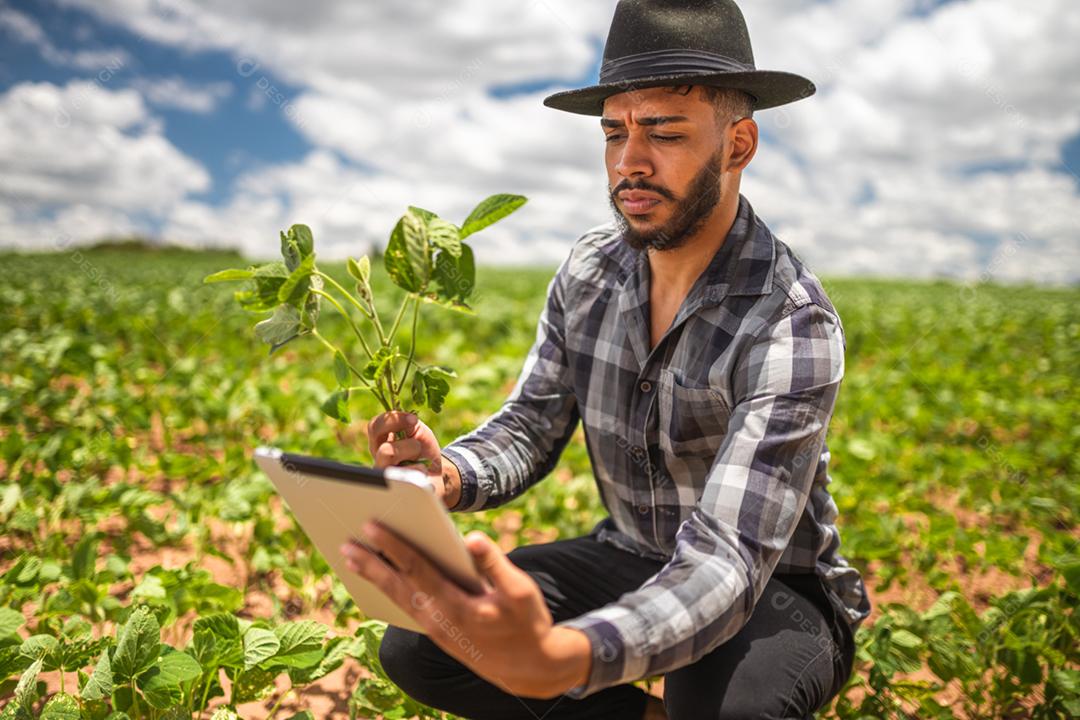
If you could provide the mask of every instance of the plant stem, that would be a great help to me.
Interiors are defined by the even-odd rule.
[[[392,409],[379,387],[369,384],[366,379],[346,358],[345,362],[349,369],[360,381],[365,389],[370,390],[384,407],[388,411]],[[336,355],[339,351],[339,349],[318,332],[317,329],[313,329],[311,334],[315,337],[327,347],[330,351]]]
[[[272,707],[267,717],[267,720],[271,720],[277,712],[283,700],[293,692],[293,688],[290,687],[288,690],[283,693]]]
[[[133,677],[130,681],[130,687],[132,695],[132,707],[135,712],[136,717],[138,717],[138,704],[136,688],[135,681]]]
[[[408,302],[412,295],[410,294],[403,299],[396,315],[395,320],[391,328],[388,342],[392,342],[395,336],[402,318],[407,307]]]
[[[372,304],[370,314],[356,298],[353,294],[348,291],[330,276],[317,270],[315,274],[322,278],[333,286],[340,292],[360,311],[372,319],[381,343],[386,344],[385,338],[379,321],[377,312]]]
[[[202,699],[198,711],[201,714],[206,707],[208,700],[208,695],[213,682],[214,677],[208,677],[203,694],[202,695]]]
[[[346,320],[360,341],[364,351],[369,359],[373,358],[373,354],[362,333],[351,317],[339,303],[330,295],[322,290],[312,289],[312,293],[316,294],[325,298],[333,305]]]
[[[383,344],[390,344],[384,332],[379,316],[379,314],[374,304],[374,300],[372,297],[369,302],[370,314],[369,316],[372,320],[378,336]]]
[[[414,306],[412,328],[412,334],[410,340],[410,351],[406,363],[398,388],[399,392],[403,388],[415,355],[416,341],[420,300],[419,295],[414,298]]]

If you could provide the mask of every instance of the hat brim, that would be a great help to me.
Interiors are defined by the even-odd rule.
[[[560,92],[551,95],[542,100],[545,106],[572,113],[596,116],[602,115],[604,100],[614,95],[652,87],[694,84],[739,89],[749,93],[754,99],[753,109],[758,110],[781,106],[810,96],[815,93],[816,87],[810,80],[797,74],[780,71],[754,70],[755,71],[669,75],[660,75]]]

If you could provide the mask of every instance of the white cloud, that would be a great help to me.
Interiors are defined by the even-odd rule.
[[[52,243],[47,238],[63,235],[78,239],[131,230],[140,225],[129,218],[162,214],[183,197],[209,188],[210,178],[203,167],[180,152],[162,135],[160,125],[148,112],[140,95],[132,89],[110,91],[90,81],[73,81],[62,87],[46,83],[22,83],[0,95],[0,156],[3,168],[0,197],[8,207],[0,237],[3,244]]]
[[[147,101],[158,107],[173,108],[199,114],[208,114],[214,111],[221,101],[231,96],[233,87],[231,83],[225,81],[197,84],[178,76],[168,77],[137,77],[132,85],[143,94]]]
[[[51,215],[37,212],[20,212],[20,205],[16,204],[0,204],[0,238],[5,246],[21,250],[60,251],[99,240],[106,237],[127,237],[137,234],[145,234],[145,230],[132,220],[127,212],[101,206],[78,203],[64,206]]]
[[[36,20],[26,14],[12,8],[2,7],[0,11],[0,30],[22,42],[36,47],[46,61],[54,65],[69,67],[90,72],[98,72],[130,64],[130,56],[121,49],[86,49],[74,51],[64,50],[56,47]]]
[[[273,252],[277,230],[299,220],[313,225],[324,251],[339,255],[371,240],[382,240],[406,204],[421,204],[456,219],[490,192],[519,192],[531,198],[519,215],[475,239],[480,257],[515,262],[556,261],[581,231],[608,218],[600,137],[594,121],[541,107],[548,90],[494,98],[491,87],[550,80],[574,81],[596,63],[592,41],[606,34],[615,1],[541,0],[515,4],[466,0],[357,5],[322,0],[301,5],[268,5],[252,0],[209,6],[141,0],[65,0],[157,42],[195,52],[212,48],[233,55],[236,86],[251,106],[280,112],[315,149],[299,162],[252,169],[240,176],[221,208],[189,199],[185,188],[162,205],[166,235],[202,241],[239,238],[251,253]],[[929,0],[775,0],[743,3],[759,67],[804,73],[818,84],[817,96],[757,115],[763,141],[741,187],[763,219],[823,274],[852,273],[1080,281],[1076,244],[1078,183],[1060,167],[1061,148],[1080,132],[1080,85],[1069,81],[1080,62],[1080,11],[1070,0],[1029,0],[1020,13],[1009,0],[967,0],[940,5]]]
[[[223,207],[214,208],[200,202],[181,202],[172,210],[162,235],[187,244],[206,246],[222,245],[237,246],[253,257],[269,258],[279,253],[278,232],[294,223],[305,223],[312,227],[319,255],[332,258],[363,255],[375,244],[384,245],[396,221],[410,204],[426,207],[453,221],[462,222],[474,206],[492,191],[477,193],[472,187],[431,180],[421,183],[405,175],[373,174],[355,169],[328,151],[314,151],[297,163],[255,170],[240,177],[232,200]],[[527,259],[554,264],[561,260],[573,239],[551,229],[544,216],[553,212],[583,213],[562,203],[562,196],[551,193],[531,195],[528,203],[508,219],[469,238],[481,263],[523,262],[519,244],[526,241],[530,247]]]
[[[122,24],[143,37],[190,50],[221,49],[258,62],[262,67],[288,82],[347,97],[375,86],[388,95],[436,98],[456,94],[458,88],[534,80],[539,74],[549,77],[576,77],[596,61],[589,34],[604,34],[609,24],[614,1],[582,3],[575,0],[532,0],[526,3],[493,3],[488,0],[416,0],[406,3],[342,3],[331,0],[315,0],[301,4],[267,4],[256,0],[200,5],[192,3],[161,3],[156,0],[67,0],[109,21]]]

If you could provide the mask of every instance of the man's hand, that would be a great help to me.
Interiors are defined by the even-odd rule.
[[[591,663],[591,645],[586,635],[578,630],[555,626],[539,586],[527,573],[516,567],[486,535],[475,531],[466,536],[466,545],[488,586],[482,595],[470,595],[456,585],[412,546],[384,526],[369,523],[364,529],[364,539],[387,556],[396,565],[396,570],[355,542],[341,546],[349,568],[372,582],[420,625],[434,643],[488,681],[510,693],[531,698],[553,698],[587,681]]]
[[[389,411],[372,418],[367,430],[369,448],[376,467],[382,468],[425,461],[424,471],[434,485],[436,494],[448,509],[457,504],[460,496],[460,479],[456,466],[442,458],[440,445],[432,430],[414,414],[397,411]],[[404,439],[397,439],[399,433],[404,433]]]

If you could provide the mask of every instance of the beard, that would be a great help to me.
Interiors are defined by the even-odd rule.
[[[675,249],[682,246],[700,229],[720,201],[722,190],[722,149],[713,155],[691,181],[683,198],[679,199],[668,190],[642,181],[635,183],[627,179],[610,191],[608,199],[615,217],[616,224],[625,242],[637,251],[648,248],[660,251]],[[652,192],[675,203],[671,216],[662,226],[646,229],[638,229],[632,226],[617,204],[617,194],[626,190],[639,190]]]

